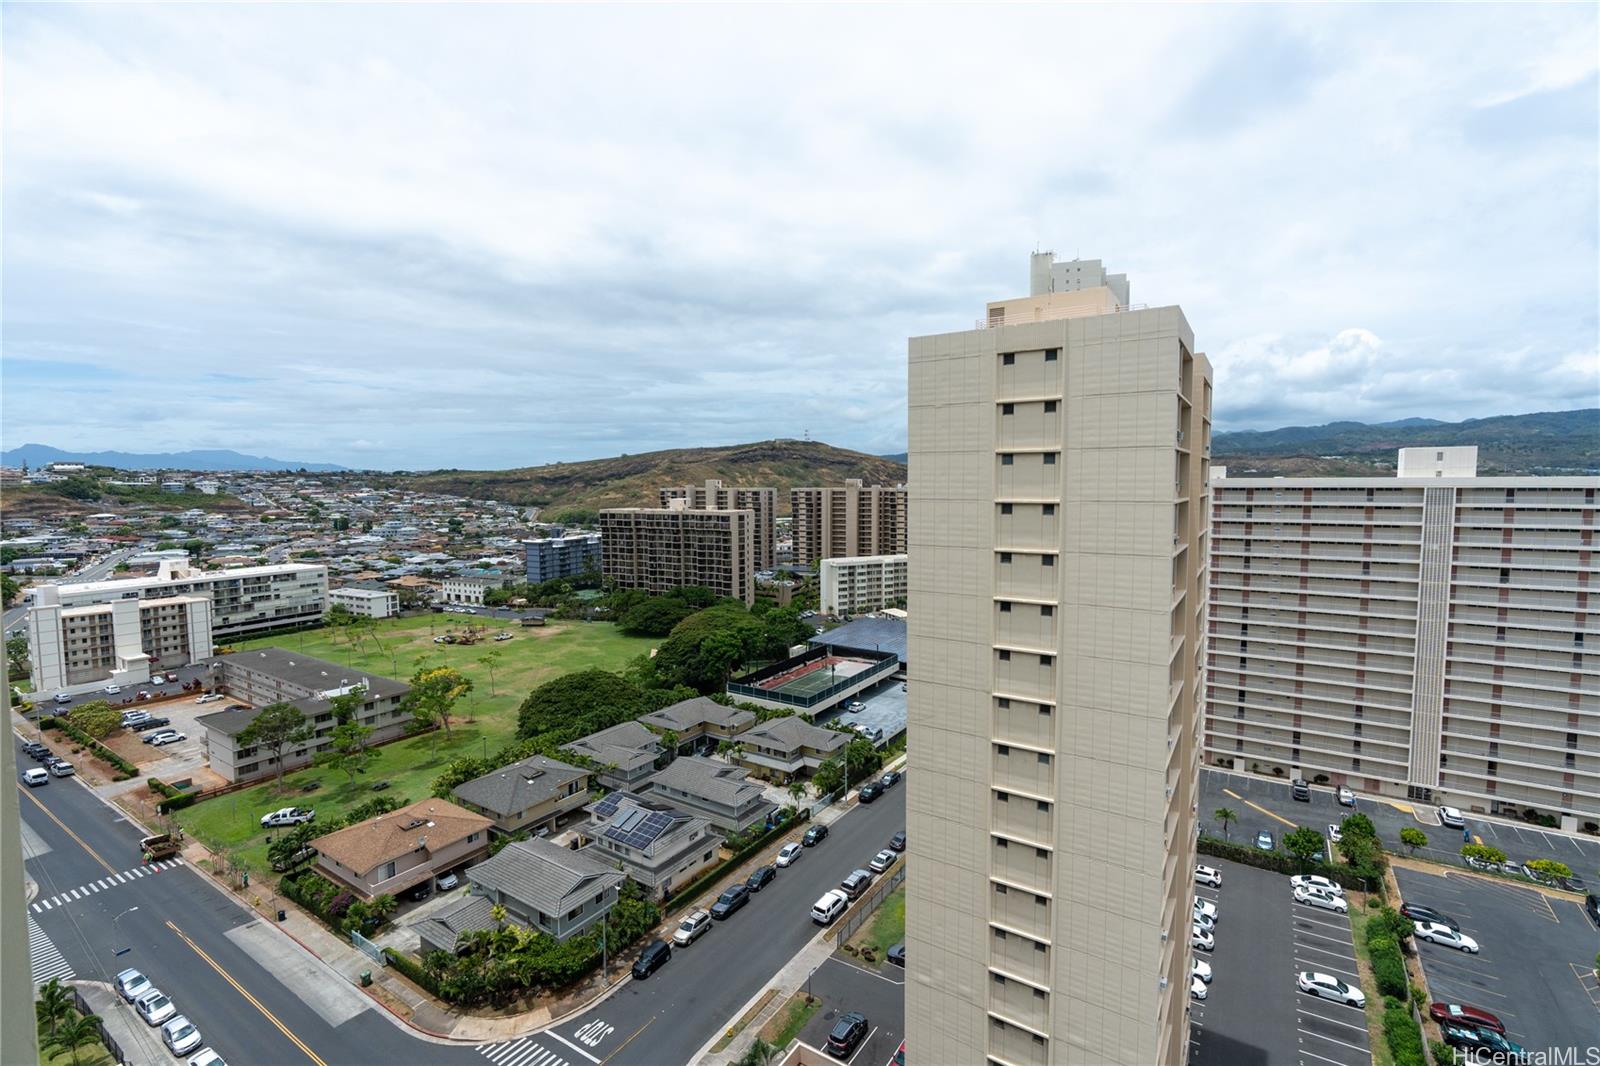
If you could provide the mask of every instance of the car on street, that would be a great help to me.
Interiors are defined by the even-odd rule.
[[[1418,939],[1453,948],[1472,954],[1478,953],[1479,945],[1473,938],[1439,923],[1418,921],[1414,921],[1414,936]]]
[[[62,692],[58,692],[53,697],[53,701],[59,705],[63,705],[71,703],[73,699],[72,695]]]
[[[806,830],[801,842],[804,847],[813,847],[827,837],[829,831],[827,826],[822,824],[814,824]]]
[[[1348,913],[1348,904],[1342,896],[1337,896],[1309,887],[1298,887],[1293,890],[1293,900],[1297,903],[1342,914]]]
[[[114,979],[115,988],[125,1001],[132,1003],[136,1001],[148,992],[152,990],[152,986],[148,979],[138,969],[130,968],[119,972]]]
[[[1435,1022],[1491,1029],[1502,1034],[1506,1031],[1503,1022],[1495,1015],[1484,1009],[1469,1005],[1439,1001],[1431,1004],[1428,1012]]]
[[[679,926],[674,932],[672,938],[674,945],[682,947],[690,944],[710,929],[713,924],[712,916],[704,909],[697,909],[681,921]]]
[[[890,963],[899,966],[903,968],[906,964],[905,959],[905,944],[902,942],[891,946],[888,950],[886,957]]]
[[[854,900],[866,891],[873,879],[873,875],[869,870],[859,868],[854,870],[841,881],[840,888],[849,899]]]
[[[829,925],[845,910],[849,902],[848,897],[838,889],[830,889],[821,896],[814,904],[811,913],[814,924]]]
[[[203,705],[219,701],[226,697],[220,693],[207,693],[196,698],[195,703]]]
[[[121,686],[113,684],[105,686],[102,690],[103,693],[107,695],[116,695],[121,693]]]
[[[135,1009],[146,1022],[151,1027],[160,1025],[176,1014],[176,1008],[171,999],[158,989],[151,989],[135,1002]]]
[[[803,853],[802,845],[791,841],[780,850],[775,860],[778,867],[787,867],[797,860]]]
[[[1222,880],[1221,872],[1215,868],[1203,865],[1196,865],[1194,876],[1195,883],[1199,885],[1206,885],[1212,887],[1220,887]]]
[[[1194,900],[1193,909],[1196,916],[1203,915],[1214,922],[1218,919],[1218,912],[1216,904],[1211,901],[1198,897]]]
[[[839,1058],[848,1058],[853,1053],[869,1031],[868,1021],[865,1015],[858,1011],[850,1011],[839,1016],[829,1033],[827,1040],[827,1050],[830,1055]]]
[[[1297,988],[1302,992],[1356,1007],[1365,1007],[1365,994],[1358,988],[1345,983],[1334,976],[1318,972],[1299,972],[1296,981]]]
[[[22,747],[22,752],[37,761],[53,754],[48,747],[37,741],[31,741],[26,743]]]
[[[203,1042],[200,1032],[186,1016],[180,1015],[162,1026],[162,1039],[173,1053],[180,1056],[198,1048]]]
[[[1208,985],[1197,976],[1192,976],[1190,989],[1192,998],[1196,1000],[1206,1000],[1208,993]]]
[[[31,787],[47,785],[49,781],[49,773],[41,767],[34,767],[24,771],[22,777],[24,782]]]
[[[151,676],[149,683],[156,686],[160,686],[166,684],[166,678],[160,674],[156,674]]]
[[[1347,787],[1342,786],[1337,789],[1337,800],[1340,805],[1353,808],[1356,806],[1356,796],[1354,792]]]
[[[227,1066],[226,1061],[213,1049],[208,1047],[203,1049],[188,1060],[187,1066]]]
[[[746,880],[746,885],[751,892],[758,892],[767,884],[776,878],[776,867],[772,865],[764,865],[755,869]]]
[[[864,804],[873,802],[883,794],[883,787],[877,782],[870,782],[861,787],[858,793],[858,798],[860,802]]]
[[[1327,828],[1327,834],[1331,843],[1338,844],[1342,839],[1342,832],[1339,826],[1335,824],[1329,824]]]
[[[48,768],[49,772],[52,776],[59,777],[71,776],[75,774],[75,769],[72,764],[58,758],[48,764]]]
[[[1256,835],[1254,843],[1256,848],[1263,851],[1273,851],[1275,847],[1275,843],[1273,835],[1270,831],[1262,830]]]
[[[310,808],[285,807],[265,815],[261,819],[261,826],[268,827],[291,826],[311,822],[315,817],[315,810]]]
[[[647,944],[634,964],[631,971],[635,980],[644,980],[671,959],[671,949],[665,941],[657,939]]]
[[[1208,984],[1211,982],[1213,974],[1212,969],[1210,964],[1201,960],[1194,960],[1192,964],[1191,977],[1200,979]]]
[[[154,747],[158,747],[187,740],[186,734],[175,731],[167,731],[150,740],[149,743]]]
[[[1459,809],[1448,806],[1441,806],[1436,810],[1441,824],[1447,827],[1457,829],[1465,829],[1464,816]]]
[[[1441,1035],[1448,1046],[1465,1051],[1471,1063],[1519,1063],[1527,1061],[1527,1053],[1523,1047],[1493,1030],[1444,1022],[1439,1025]]]
[[[881,873],[889,868],[898,859],[898,854],[892,850],[887,848],[879,851],[869,863],[869,867],[873,872]]]
[[[1194,948],[1208,952],[1214,950],[1215,942],[1213,933],[1203,929],[1198,925],[1193,925],[1191,932],[1191,944]]]
[[[725,890],[710,909],[711,917],[723,921],[749,902],[750,891],[747,885],[741,882]]]
[[[903,830],[894,834],[891,838],[888,845],[892,850],[901,851],[905,850],[907,839],[906,832]]]
[[[1343,887],[1327,878],[1317,875],[1296,875],[1291,878],[1291,887],[1296,888],[1305,887],[1336,896],[1344,896],[1344,891]]]
[[[1421,905],[1414,905],[1408,902],[1403,902],[1400,911],[1401,915],[1411,919],[1415,922],[1423,922],[1441,924],[1458,933],[1460,929],[1459,923],[1448,916],[1429,907]]]
[[[898,783],[902,776],[900,772],[891,770],[884,773],[878,783],[885,789],[891,788]]]

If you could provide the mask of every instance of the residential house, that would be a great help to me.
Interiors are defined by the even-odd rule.
[[[626,722],[586,736],[563,746],[562,750],[587,757],[603,768],[597,774],[598,780],[607,788],[624,789],[632,788],[655,771],[663,752],[657,736],[639,722]]]
[[[315,839],[318,872],[368,899],[384,894],[395,895],[460,866],[486,857],[491,820],[439,798],[428,798]]]
[[[726,706],[706,697],[694,697],[641,717],[638,721],[660,734],[673,733],[677,739],[676,749],[681,752],[704,752],[714,749],[720,741],[734,739],[757,722],[754,713]]]
[[[815,771],[826,759],[842,750],[849,742],[851,735],[811,724],[796,715],[768,720],[751,728],[740,736],[743,747],[737,761],[751,768],[778,772],[787,778]]]
[[[590,772],[539,754],[509,765],[454,787],[452,794],[465,808],[491,818],[497,831],[508,834],[519,832],[554,832],[567,826],[589,801]]]
[[[644,783],[643,790],[648,797],[669,802],[675,806],[705,818],[718,828],[730,834],[743,832],[751,826],[763,823],[777,805],[765,798],[763,785],[748,779],[749,769],[698,756],[679,757]]]
[[[584,833],[593,843],[586,851],[621,863],[622,870],[656,899],[668,898],[673,890],[687,884],[717,862],[721,842],[708,821],[651,798],[618,789],[588,807],[592,819]]]

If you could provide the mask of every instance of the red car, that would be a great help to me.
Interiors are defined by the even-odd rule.
[[[1505,1026],[1498,1017],[1480,1008],[1455,1003],[1435,1002],[1430,1006],[1430,1015],[1435,1022],[1488,1029],[1500,1034],[1505,1034]]]

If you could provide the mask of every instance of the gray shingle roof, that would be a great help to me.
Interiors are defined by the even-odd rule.
[[[657,736],[638,722],[627,722],[589,735],[563,746],[563,750],[571,750],[593,759],[602,766],[615,765],[618,769],[626,771],[653,763],[661,751]]]
[[[797,716],[787,716],[768,720],[750,729],[741,738],[744,742],[783,751],[794,751],[806,746],[823,752],[831,752],[845,746],[851,738],[849,734],[812,725]]]
[[[573,851],[541,838],[530,840],[510,843],[496,855],[466,871],[470,881],[486,890],[503,892],[544,913],[559,916],[573,909],[575,896],[593,895],[619,884],[625,876],[612,864],[580,851]]]
[[[416,925],[416,932],[430,943],[443,946],[453,951],[461,936],[474,930],[494,928],[497,924],[490,913],[494,902],[485,896],[470,896],[457,904]]]
[[[703,757],[680,757],[664,769],[646,780],[643,787],[659,785],[673,788],[715,804],[737,809],[762,795],[763,789],[760,784],[747,780],[748,770]]]
[[[587,776],[590,772],[544,756],[536,755],[456,786],[452,792],[457,798],[498,815],[508,815],[526,810],[565,792],[568,785]]]
[[[682,701],[642,717],[640,721],[649,725],[681,733],[705,724],[737,729],[754,722],[756,716],[751,712],[725,706],[709,698],[701,696]]]

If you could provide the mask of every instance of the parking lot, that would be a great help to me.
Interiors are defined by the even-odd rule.
[[[1595,952],[1600,949],[1600,934],[1578,903],[1546,896],[1535,890],[1472,875],[1449,872],[1434,874],[1396,867],[1395,873],[1406,902],[1433,907],[1454,919],[1482,948],[1476,955],[1425,942],[1417,944],[1433,1000],[1474,1005],[1497,1015],[1506,1025],[1508,1037],[1532,1051],[1579,1049],[1578,1058],[1551,1057],[1547,1061],[1588,1061],[1583,1054],[1600,1043],[1600,996],[1593,977]]]
[[[858,1066],[886,1066],[904,1038],[904,987],[901,972],[884,962],[877,972],[834,956],[828,959],[815,971],[809,983],[811,993],[822,1000],[822,1007],[801,1031],[800,1039],[815,1048],[825,1048],[829,1032],[841,1014],[851,1010],[860,1011],[868,1020],[869,1035],[846,1062]]]
[[[1206,1001],[1191,1001],[1191,1062],[1198,1066],[1369,1066],[1371,1057],[1363,1011],[1298,992],[1296,974],[1308,970],[1330,974],[1349,983],[1358,983],[1349,922],[1343,915],[1294,905],[1287,876],[1205,857],[1201,861],[1223,871],[1222,887],[1196,886],[1197,897],[1215,902],[1218,912],[1214,952],[1195,951],[1195,958],[1210,964],[1214,973]]]

